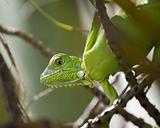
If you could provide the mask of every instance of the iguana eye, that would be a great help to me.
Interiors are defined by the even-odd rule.
[[[55,59],[55,64],[58,66],[62,65],[64,62],[62,59],[63,58],[59,58]]]

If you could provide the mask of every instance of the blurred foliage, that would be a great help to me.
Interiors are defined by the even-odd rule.
[[[11,1],[6,0],[0,2],[0,13],[2,16],[0,19],[0,23],[3,25],[16,27],[33,34],[38,38],[45,42],[45,45],[53,49],[54,52],[63,52],[79,56],[82,55],[85,40],[81,32],[70,32],[59,28],[55,26],[51,23],[43,16],[36,10],[32,7],[28,1],[17,0]],[[47,96],[35,102],[29,106],[29,110],[33,119],[41,119],[46,118],[59,121],[65,122],[74,121],[82,112],[91,98],[91,94],[86,91],[83,88],[79,87],[77,88],[68,88],[58,89],[53,92]],[[8,42],[17,64],[23,79],[25,87],[21,97],[25,97],[25,105],[31,100],[32,96],[36,94],[45,88],[39,82],[39,78],[40,74],[49,61],[41,56],[35,49],[30,46],[26,44],[21,40],[13,38],[7,38]],[[77,6],[75,0],[52,0],[44,1],[40,0],[42,1],[37,1],[41,8],[45,10],[49,14],[59,21],[76,26],[80,27],[80,22],[78,17]]]
[[[6,111],[5,104],[5,100],[3,99],[4,93],[2,87],[0,87],[0,107],[1,105],[0,110],[0,116],[1,114],[0,119],[0,123],[7,123],[9,120],[8,113]]]

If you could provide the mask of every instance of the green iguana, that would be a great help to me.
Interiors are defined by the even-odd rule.
[[[112,73],[118,70],[118,66],[113,56],[110,49],[109,48],[106,44],[106,39],[105,41],[104,33],[99,32],[100,24],[96,22],[98,21],[94,19],[94,22],[92,26],[91,31],[88,37],[86,45],[82,59],[74,56],[70,56],[66,54],[62,53],[57,54],[52,57],[47,67],[43,73],[42,74],[40,79],[42,84],[46,85],[49,87],[53,87],[76,86],[86,86],[93,87],[95,86],[94,81],[95,80],[99,82],[102,86],[105,92],[111,101],[113,101],[116,97],[117,99],[117,94],[115,90],[109,83],[107,79],[108,76]],[[105,59],[109,56],[110,56],[109,59]],[[113,66],[108,66],[111,65]]]
[[[52,57],[48,65],[45,70],[42,74],[40,78],[41,83],[49,87],[57,88],[60,87],[81,86],[85,86],[94,87],[95,85],[94,81],[98,81],[102,87],[107,96],[110,100],[110,104],[114,103],[113,102],[117,97],[118,96],[116,91],[112,85],[108,82],[108,78],[110,74],[114,74],[116,72],[120,70],[117,62],[109,46],[102,29],[100,26],[100,22],[96,15],[95,15],[90,32],[89,33],[86,43],[85,48],[82,59],[74,56],[70,56],[66,54],[62,53],[57,54]],[[129,62],[131,66],[131,67],[147,55],[148,52],[151,47],[151,45],[147,40],[146,42],[146,38],[141,38],[140,37],[140,31],[135,29],[134,25],[130,22],[128,22],[121,17],[120,16],[116,16],[112,18],[112,22],[117,26],[121,26],[122,27],[122,31],[126,32],[126,34],[130,34],[130,29],[135,31],[131,31],[131,34],[134,39],[140,38],[141,39],[140,42],[134,41],[137,43],[133,44],[122,44],[122,49],[123,47],[126,54],[126,58],[133,61]],[[133,56],[135,59],[134,62],[131,58],[131,54],[135,54],[135,48],[138,55]],[[127,22],[128,28],[124,28]],[[125,31],[129,31],[128,33]]]

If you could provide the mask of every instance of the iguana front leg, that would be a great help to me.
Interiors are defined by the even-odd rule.
[[[110,105],[112,105],[114,101],[118,96],[115,89],[109,82],[106,78],[105,80],[101,81],[100,83],[105,93],[110,100]]]

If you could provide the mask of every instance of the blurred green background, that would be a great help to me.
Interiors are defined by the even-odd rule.
[[[50,22],[43,16],[33,8],[27,0],[4,0],[0,2],[0,24],[6,26],[12,26],[19,29],[32,34],[37,38],[43,41],[47,47],[49,47],[55,52],[64,52],[73,55],[81,56],[83,51],[85,39],[83,32],[70,32],[62,29],[55,26]],[[87,91],[81,87],[74,88],[63,88],[57,89],[48,95],[35,102],[30,105],[28,110],[29,114],[32,119],[42,119],[46,118],[52,120],[63,122],[70,122],[76,120],[83,111],[86,106],[91,99],[92,96],[90,92]],[[34,48],[20,39],[13,37],[5,36],[14,58],[21,75],[22,79],[19,85],[25,87],[22,87],[24,91],[20,96],[26,104],[30,101],[33,96],[45,88],[40,84],[39,80],[39,76],[46,66],[49,60],[44,57]],[[36,2],[49,14],[59,21],[68,24],[79,27],[81,26],[78,10],[78,5],[75,0],[37,0]],[[5,53],[1,47],[1,52],[6,59],[7,60]],[[9,66],[12,70],[12,64],[8,63]]]

